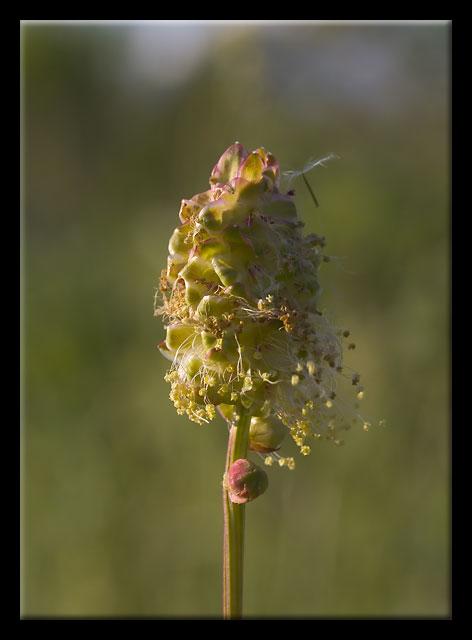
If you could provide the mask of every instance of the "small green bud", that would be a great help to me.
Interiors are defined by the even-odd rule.
[[[190,247],[186,242],[189,233],[191,233],[191,227],[189,222],[188,222],[176,228],[173,233],[169,241],[169,252],[172,258],[179,257],[186,262],[188,258]]]
[[[214,348],[217,343],[217,338],[211,333],[209,333],[204,331],[202,332],[201,333],[202,343],[206,351],[209,351],[210,349]]]
[[[202,361],[198,358],[192,358],[186,363],[185,370],[187,374],[189,381],[192,381],[195,376],[199,373],[202,366]]]
[[[282,423],[276,416],[269,416],[264,418],[260,417],[252,417],[249,431],[249,449],[263,453],[269,453],[275,451],[280,448],[280,445],[284,438],[287,432],[287,428]]]
[[[229,470],[225,475],[223,483],[228,492],[232,502],[242,504],[253,500],[264,493],[268,487],[268,476],[264,470],[247,459],[238,459],[230,466]]]
[[[230,264],[226,260],[219,258],[214,258],[212,262],[213,262],[214,269],[222,284],[226,287],[230,286],[237,282],[239,278],[239,274],[237,270]]]
[[[221,317],[223,313],[227,313],[231,311],[232,307],[232,302],[230,299],[219,296],[206,295],[201,300],[197,309],[197,315],[200,319],[204,319],[212,317]]]
[[[189,337],[195,333],[194,328],[190,326],[186,326],[182,324],[176,324],[170,325],[167,329],[166,346],[171,350],[177,350]]]

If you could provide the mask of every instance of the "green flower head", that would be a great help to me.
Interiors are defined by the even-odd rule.
[[[162,354],[172,362],[165,379],[171,384],[170,396],[178,412],[201,424],[213,419],[217,409],[230,422],[234,406],[243,406],[253,416],[249,438],[249,447],[266,455],[267,465],[277,459],[281,466],[293,467],[293,458],[282,458],[276,453],[285,432],[290,432],[302,454],[308,455],[312,438],[326,438],[340,445],[339,431],[349,427],[353,419],[366,423],[357,412],[357,408],[338,393],[338,382],[343,379],[359,396],[359,375],[345,372],[343,368],[343,344],[349,332],[335,327],[318,306],[320,292],[319,267],[328,257],[323,254],[325,239],[315,234],[303,235],[303,223],[300,219],[291,192],[281,194],[279,164],[273,155],[260,148],[248,154],[237,141],[224,152],[210,175],[210,189],[181,202],[180,222],[170,238],[167,268],[163,270],[160,283],[162,305],[155,310],[166,322],[166,340],[159,345]]]

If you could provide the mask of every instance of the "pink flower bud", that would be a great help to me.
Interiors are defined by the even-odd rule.
[[[268,487],[268,477],[264,470],[247,459],[237,459],[231,466],[224,479],[224,485],[229,492],[229,496],[232,502],[242,504],[253,500],[264,493]]]

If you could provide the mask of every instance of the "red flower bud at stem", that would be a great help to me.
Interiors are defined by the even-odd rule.
[[[231,466],[225,475],[223,483],[227,490],[231,501],[235,503],[242,504],[253,500],[264,493],[268,487],[268,477],[264,470],[247,459],[237,459]]]

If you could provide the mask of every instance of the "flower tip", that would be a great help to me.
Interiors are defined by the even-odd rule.
[[[211,174],[210,179],[210,186],[214,186],[218,184],[224,184],[230,182],[230,180],[236,176],[239,166],[246,155],[244,147],[238,142],[235,142],[228,147],[220,157]]]

